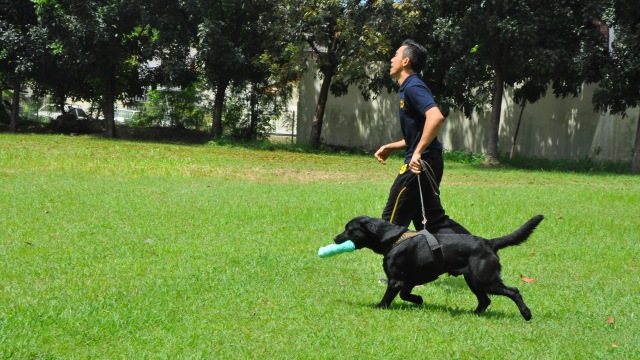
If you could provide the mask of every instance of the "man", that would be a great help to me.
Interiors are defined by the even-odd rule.
[[[400,88],[399,113],[403,139],[399,141],[383,145],[374,155],[381,164],[386,164],[386,160],[393,151],[405,149],[405,162],[390,190],[389,198],[382,215],[383,219],[402,226],[408,226],[412,221],[416,230],[424,229],[420,185],[426,218],[426,229],[432,233],[469,233],[465,228],[447,216],[440,202],[438,187],[441,181],[444,167],[442,152],[442,145],[437,138],[437,133],[444,119],[429,89],[417,75],[425,65],[427,56],[426,49],[412,40],[405,40],[396,52],[391,61],[390,75],[398,81]],[[422,171],[421,160],[426,162],[428,171]]]

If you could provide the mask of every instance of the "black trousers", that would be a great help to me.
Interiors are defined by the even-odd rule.
[[[388,201],[383,211],[382,219],[407,228],[412,221],[416,231],[424,229],[423,221],[422,206],[420,199],[420,189],[418,179],[419,175],[427,222],[425,227],[430,233],[453,233],[470,234],[467,230],[448,216],[441,204],[440,198],[435,189],[430,185],[430,181],[424,171],[417,175],[408,168],[408,164],[404,164],[390,189]],[[435,153],[423,158],[429,165],[433,171],[433,179],[439,187],[443,175],[444,163],[441,153]]]

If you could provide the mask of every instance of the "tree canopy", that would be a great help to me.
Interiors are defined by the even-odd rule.
[[[583,71],[585,44],[599,44],[592,39],[599,34],[592,22],[598,14],[588,14],[584,0],[547,1],[527,0],[512,1],[490,0],[480,2],[465,0],[451,2],[447,0],[417,1],[426,20],[418,25],[418,33],[427,40],[432,54],[426,77],[431,80],[436,93],[442,97],[445,110],[454,109],[462,110],[468,115],[486,105],[491,104],[491,118],[487,141],[486,164],[498,163],[498,136],[502,106],[502,98],[506,86],[513,88],[517,102],[535,102],[546,94],[547,87],[551,86],[556,96],[577,95],[583,82],[593,80],[588,71]],[[598,48],[590,48],[587,58],[591,59],[591,53],[598,52]]]
[[[332,0],[285,0],[279,2],[280,26],[286,29],[287,42],[293,50],[290,55],[305,63],[309,59],[315,62],[322,81],[313,120],[310,141],[311,146],[318,146],[321,142],[321,133],[329,92],[335,96],[345,95],[351,85],[357,86],[366,99],[379,92],[384,82],[376,65],[380,60],[386,60],[390,53],[395,40],[394,35],[404,26],[410,26],[409,22],[402,22],[403,7],[393,0],[366,1],[354,0],[350,1]],[[306,57],[299,54],[310,54]]]
[[[66,98],[87,100],[102,105],[107,135],[115,136],[114,103],[140,93],[149,86],[178,87],[187,88],[198,80],[216,94],[212,107],[212,135],[217,138],[224,133],[223,118],[225,102],[230,87],[251,89],[251,100],[274,84],[283,89],[308,69],[309,62],[315,62],[321,85],[313,120],[310,144],[320,145],[324,114],[329,95],[342,96],[354,85],[367,100],[394,86],[386,71],[380,71],[401,41],[412,37],[430,50],[429,64],[423,73],[444,111],[460,110],[468,115],[490,104],[492,111],[487,140],[487,163],[497,163],[498,152],[497,143],[504,88],[512,88],[516,102],[522,104],[535,102],[551,90],[556,96],[575,96],[585,82],[600,82],[602,91],[597,91],[594,101],[598,109],[621,113],[640,103],[640,59],[639,9],[633,0],[520,0],[516,1],[488,0],[480,2],[468,0],[221,0],[213,2],[201,0],[136,0],[0,0],[0,81],[3,87],[19,88],[28,81],[37,92],[49,94],[62,110]],[[611,54],[607,51],[606,25],[614,28]]]
[[[609,58],[603,62],[602,76],[599,86],[594,95],[594,103],[597,109],[604,112],[608,111],[612,113],[626,115],[627,109],[640,106],[640,8],[635,0],[611,0],[604,3],[605,9],[602,21],[613,28],[613,39],[611,39],[611,52]],[[640,118],[636,130],[634,146],[632,150],[632,164],[631,169],[633,173],[640,173]]]

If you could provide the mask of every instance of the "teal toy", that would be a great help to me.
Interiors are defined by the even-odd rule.
[[[346,252],[351,252],[355,250],[355,244],[350,240],[348,240],[343,243],[339,244],[332,244],[319,248],[318,253],[318,257],[324,258],[339,254]]]

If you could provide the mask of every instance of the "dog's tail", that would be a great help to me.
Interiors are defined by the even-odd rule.
[[[541,221],[544,219],[544,215],[537,215],[532,218],[518,229],[512,233],[508,235],[501,237],[493,239],[489,242],[494,251],[510,246],[519,245],[523,243],[533,232]]]

